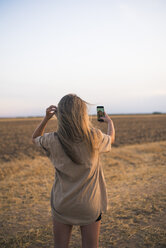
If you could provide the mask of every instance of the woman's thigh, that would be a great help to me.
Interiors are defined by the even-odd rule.
[[[101,221],[100,219],[99,221],[92,223],[88,225],[82,226],[80,226],[82,238],[82,248],[97,248],[98,246],[99,237]]]
[[[53,218],[53,226],[54,242],[54,247],[66,248],[68,247],[71,235],[72,229],[73,226],[71,225],[65,224],[58,222]]]

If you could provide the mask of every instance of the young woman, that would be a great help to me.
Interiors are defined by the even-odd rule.
[[[50,201],[53,221],[54,244],[56,248],[67,248],[69,244],[73,224],[74,225],[79,225],[81,230],[83,248],[94,248],[98,247],[98,243],[100,228],[101,216],[102,212],[106,212],[107,208],[107,199],[106,186],[102,167],[99,158],[100,153],[107,152],[111,150],[111,145],[115,139],[115,132],[113,122],[106,113],[102,118],[108,125],[108,129],[107,134],[102,133],[100,130],[93,127],[90,122],[87,110],[87,103],[75,94],[68,94],[61,99],[57,107],[53,105],[47,108],[46,115],[34,132],[32,138],[35,144],[45,150],[47,155],[52,162],[55,168],[55,180],[52,188]],[[49,120],[55,113],[58,121],[58,128],[56,132],[47,133],[43,133],[46,125]]]

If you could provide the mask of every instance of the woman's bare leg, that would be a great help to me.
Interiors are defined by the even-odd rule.
[[[71,235],[72,229],[73,226],[71,225],[65,224],[58,222],[53,218],[53,226],[54,242],[54,248],[68,248]]]
[[[82,248],[96,248],[98,247],[99,239],[100,228],[101,220],[98,221],[88,225],[82,226],[80,226],[82,238]]]

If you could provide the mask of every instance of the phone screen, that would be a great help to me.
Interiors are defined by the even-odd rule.
[[[104,106],[97,106],[97,117],[98,121],[104,122],[103,121],[105,120],[100,119],[100,117],[104,117],[105,116],[104,113]]]

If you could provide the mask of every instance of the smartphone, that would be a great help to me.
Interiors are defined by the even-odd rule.
[[[99,118],[101,117],[105,117],[104,110],[104,106],[97,106],[97,120],[103,122],[104,122],[104,120]]]

